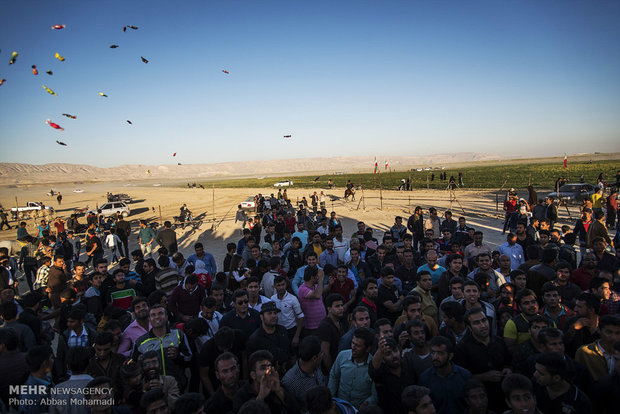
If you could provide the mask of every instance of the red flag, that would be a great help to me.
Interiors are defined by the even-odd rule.
[[[389,161],[385,160],[385,170],[389,169],[388,168],[388,162]]]
[[[567,167],[567,156],[565,153],[563,164],[563,168],[566,169]]]
[[[378,170],[378,164],[375,156],[374,165],[374,174],[377,174]]]

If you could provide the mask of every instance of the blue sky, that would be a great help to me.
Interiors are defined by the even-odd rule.
[[[620,2],[612,1],[283,1],[93,1],[5,0],[0,15],[0,77],[7,80],[0,88],[0,162],[48,163],[53,162],[85,163],[95,165],[197,163],[327,156],[368,156],[411,155],[468,151],[527,156],[620,151]],[[62,133],[44,123],[47,117],[67,129]],[[11,51],[20,52],[16,64],[8,66]],[[137,25],[140,30],[122,32],[123,25]],[[58,93],[56,97],[46,94],[43,83]],[[65,30],[51,30],[51,24],[67,24]],[[32,76],[30,65],[37,64],[40,74]],[[56,51],[67,59],[63,63],[53,58]],[[62,112],[78,115],[76,121],[62,116]],[[57,146],[56,139],[66,142],[68,147]],[[151,62],[141,63],[140,55]]]

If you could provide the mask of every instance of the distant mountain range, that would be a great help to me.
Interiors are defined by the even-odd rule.
[[[365,172],[372,172],[374,168],[374,157],[368,156],[335,157],[233,162],[205,164],[161,165],[122,165],[114,167],[104,168],[87,165],[54,163],[41,165],[35,165],[20,163],[0,163],[0,184],[31,184],[44,183],[128,181],[149,180],[214,179],[238,177],[302,175],[306,173]],[[391,170],[404,170],[412,168],[437,167],[450,164],[467,164],[475,162],[512,159],[517,158],[483,153],[463,152],[416,156],[402,156],[382,157],[377,159],[378,166],[383,172],[386,159]]]

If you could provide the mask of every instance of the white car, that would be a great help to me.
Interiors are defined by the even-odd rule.
[[[115,213],[119,212],[124,217],[128,217],[130,214],[130,209],[125,202],[119,201],[112,202],[108,202],[103,204],[96,210],[92,210],[88,212],[88,214],[92,211],[93,213],[102,215],[105,217],[113,216]]]
[[[294,183],[290,180],[283,180],[278,182],[273,185],[275,187],[286,187],[294,185],[292,184]]]
[[[256,205],[255,202],[254,197],[250,196],[245,201],[241,202],[241,208],[244,209],[255,209]]]

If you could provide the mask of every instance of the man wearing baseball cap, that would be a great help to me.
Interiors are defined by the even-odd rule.
[[[282,326],[277,324],[280,310],[272,300],[263,304],[260,312],[261,326],[255,331],[250,336],[247,343],[247,353],[250,355],[258,350],[264,349],[268,350],[273,354],[275,366],[281,376],[294,364],[294,359],[291,351],[289,337],[286,329]]]

